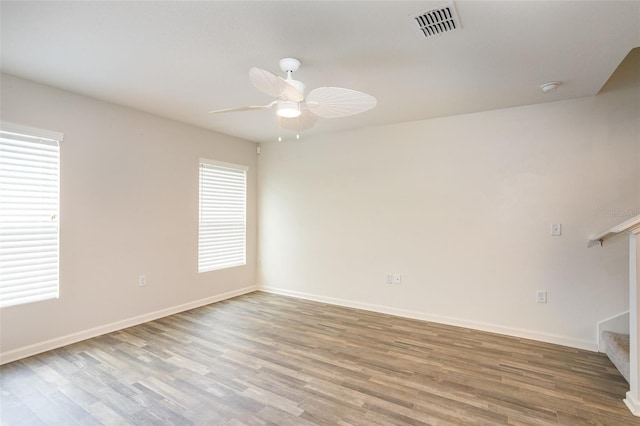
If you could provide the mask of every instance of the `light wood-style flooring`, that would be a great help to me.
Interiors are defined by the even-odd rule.
[[[631,415],[622,401],[629,386],[604,354],[319,303],[259,292],[254,293],[143,324],[1,366],[1,425],[365,425],[549,425],[639,425],[640,419]]]

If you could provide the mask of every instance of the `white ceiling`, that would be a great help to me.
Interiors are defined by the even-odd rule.
[[[442,5],[444,1],[287,1],[229,1],[59,2],[1,1],[1,67],[4,72],[253,141],[264,142],[277,140],[278,127],[273,110],[214,115],[206,114],[210,110],[268,103],[272,99],[253,88],[247,77],[252,65],[280,74],[278,62],[281,57],[297,57],[303,64],[294,77],[306,84],[308,90],[321,86],[347,87],[369,93],[378,99],[377,107],[360,115],[337,119],[319,119],[315,127],[301,136],[309,135],[595,95],[629,51],[640,44],[640,1],[455,1],[463,30],[424,39],[419,38],[408,15]],[[543,94],[538,85],[553,79],[563,82],[556,92]]]

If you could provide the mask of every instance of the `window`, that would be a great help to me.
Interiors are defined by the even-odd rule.
[[[60,160],[59,143],[62,139],[63,134],[4,123],[0,123],[0,307],[10,306],[59,297],[59,176]]]
[[[244,265],[246,264],[246,175],[248,168],[243,166],[200,159],[199,175],[199,232],[198,255],[198,272],[203,272]]]

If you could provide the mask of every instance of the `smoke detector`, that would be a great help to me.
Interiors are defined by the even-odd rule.
[[[541,85],[540,86],[541,90],[545,93],[552,92],[556,91],[556,90],[560,84],[560,82],[556,81],[551,81],[553,82],[548,82]]]
[[[460,22],[453,2],[448,2],[436,8],[414,14],[410,16],[410,18],[418,35],[422,38],[429,38],[433,36],[455,31],[461,28]]]

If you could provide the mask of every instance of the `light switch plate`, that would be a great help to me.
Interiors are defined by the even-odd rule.
[[[536,302],[539,303],[547,303],[547,291],[543,290],[537,290],[536,293]]]

